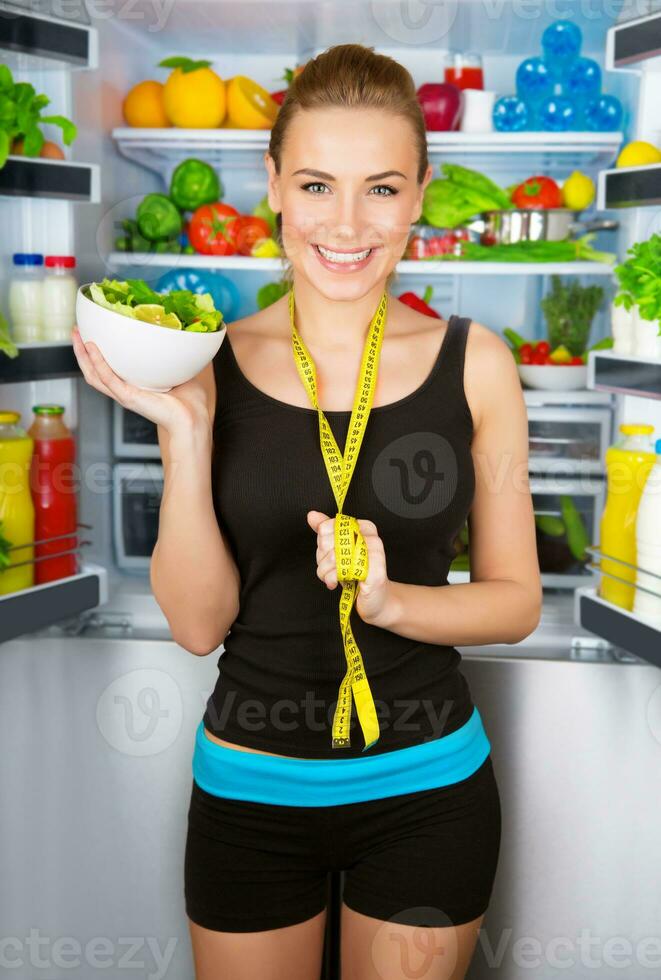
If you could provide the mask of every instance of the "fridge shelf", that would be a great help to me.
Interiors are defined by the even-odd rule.
[[[598,210],[635,207],[646,207],[661,204],[661,163],[644,166],[605,170],[600,172],[598,178],[597,206]]]
[[[75,575],[0,596],[0,643],[26,633],[31,633],[95,607],[108,601],[107,569],[93,563],[82,563],[80,572]]]
[[[607,34],[605,66],[607,70],[639,70],[641,62],[658,56],[661,52],[661,13],[657,12],[626,21],[608,28]]]
[[[602,169],[612,164],[622,140],[622,132],[578,132],[544,133],[532,132],[471,134],[458,132],[427,132],[428,154],[437,171],[440,160],[464,164],[477,169],[521,169],[525,175],[534,170],[553,176],[565,177],[573,169],[592,170]],[[220,170],[223,165],[238,167],[263,167],[263,154],[269,143],[271,130],[256,130],[220,128],[214,130],[204,129],[118,127],[112,133],[121,154],[159,174],[167,181],[176,164],[189,157],[201,157]]]
[[[403,260],[397,264],[396,271],[401,275],[418,275],[427,278],[440,276],[473,275],[545,275],[556,274],[567,275],[612,276],[612,266],[606,263],[585,261],[561,262],[532,262],[440,261]],[[254,258],[239,255],[227,256],[212,256],[197,254],[110,252],[107,261],[109,266],[115,268],[130,267],[196,268],[216,270],[269,271],[280,274],[284,269],[284,261],[281,257],[269,258]]]
[[[661,630],[643,620],[631,612],[609,602],[598,595],[596,588],[582,587],[576,590],[574,604],[574,620],[576,624],[613,644],[656,666],[661,668]]]
[[[30,68],[36,70],[69,68],[84,69],[96,69],[98,62],[98,35],[95,28],[85,25],[46,16],[27,9],[21,10],[13,8],[10,13],[1,11],[4,4],[0,4],[0,50],[3,62],[12,67],[26,67],[26,55],[30,60]]]
[[[70,340],[61,342],[36,342],[27,344],[17,344],[20,353],[12,359],[0,352],[0,384],[81,376],[81,372]]]
[[[661,359],[653,359],[619,353],[612,350],[589,351],[588,360],[587,388],[592,390],[631,395],[656,399],[661,399]]]
[[[67,160],[59,160],[9,155],[4,166],[0,170],[0,196],[44,198],[95,203],[100,201],[100,178],[99,165],[79,163]]]

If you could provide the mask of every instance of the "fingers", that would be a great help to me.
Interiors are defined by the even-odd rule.
[[[77,325],[72,334],[75,353],[86,381],[92,386],[101,392],[118,401],[125,407],[129,407],[133,399],[134,388],[118,376],[110,367],[95,344],[91,341],[85,344],[80,336]]]

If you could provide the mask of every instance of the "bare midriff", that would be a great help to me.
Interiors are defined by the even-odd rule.
[[[283,758],[295,758],[261,750],[255,749],[251,747],[244,746],[224,740],[220,739],[211,733],[205,726],[204,731],[207,738],[215,743],[228,748],[241,751],[250,752]]]

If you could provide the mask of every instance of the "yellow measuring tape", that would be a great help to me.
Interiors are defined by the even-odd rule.
[[[340,451],[326,418],[317,401],[315,365],[295,325],[295,308],[293,286],[290,291],[289,304],[294,359],[300,376],[314,406],[318,410],[321,450],[338,509],[334,526],[337,578],[342,587],[339,605],[339,613],[347,670],[341,683],[332,728],[332,748],[350,747],[350,724],[353,696],[365,742],[364,752],[379,739],[379,724],[373,699],[360,651],[355,641],[351,627],[350,618],[360,580],[365,580],[368,573],[368,551],[356,517],[342,513],[342,507],[356,463],[373,400],[380,351],[385,327],[387,307],[387,292],[383,295],[370,325],[363,350],[359,378],[343,455]]]

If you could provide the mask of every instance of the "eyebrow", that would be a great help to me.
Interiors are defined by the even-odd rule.
[[[312,169],[301,169],[294,172],[292,176],[299,174],[307,174],[322,179],[332,181],[336,179],[330,174],[325,172]],[[365,178],[366,182],[384,179],[391,176],[399,176],[408,179],[405,174],[395,170],[392,170],[370,176]]]

